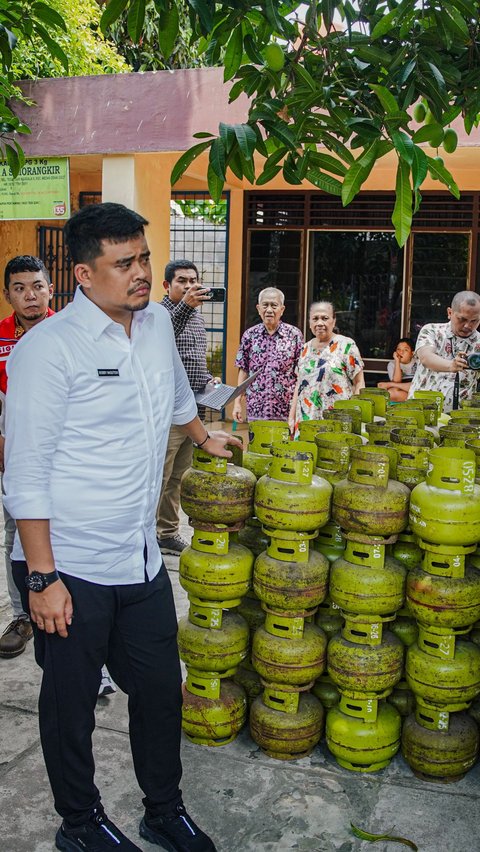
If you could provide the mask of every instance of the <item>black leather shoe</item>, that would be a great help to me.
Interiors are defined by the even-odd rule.
[[[140,824],[139,832],[141,837],[161,847],[169,852],[216,852],[215,846],[210,838],[199,828],[188,814],[183,804],[179,803],[171,812],[160,816],[150,817],[146,814]]]
[[[106,816],[101,808],[95,808],[87,822],[77,827],[69,827],[63,822],[56,835],[56,848],[65,852],[112,852],[113,848],[119,852],[141,852],[140,848],[130,841]]]

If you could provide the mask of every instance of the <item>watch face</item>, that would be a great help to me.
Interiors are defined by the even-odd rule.
[[[38,572],[33,572],[25,578],[25,582],[28,589],[32,591],[39,592],[45,588],[46,584],[44,579],[42,575]]]

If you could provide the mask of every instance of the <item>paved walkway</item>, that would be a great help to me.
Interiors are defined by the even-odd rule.
[[[185,740],[183,746],[184,781],[182,790],[189,810],[216,842],[218,852],[363,852],[394,852],[406,847],[382,842],[373,845],[355,839],[350,832],[350,821],[372,832],[385,832],[395,826],[395,834],[414,840],[421,852],[480,852],[480,763],[460,782],[449,785],[426,783],[417,780],[401,756],[397,756],[388,768],[374,775],[360,775],[340,769],[323,744],[308,758],[292,762],[274,761],[261,753],[245,729],[234,743],[220,748],[197,747]],[[24,654],[13,660],[0,660],[0,851],[5,852],[52,852],[59,819],[53,808],[39,741],[37,721],[37,698],[40,678],[31,643]],[[136,834],[143,809],[130,758],[125,695],[119,693],[99,702],[95,738],[98,783],[107,812],[143,851],[155,849]],[[179,615],[187,610],[186,596],[178,583],[178,558],[167,556],[167,566],[175,588]],[[0,623],[3,629],[10,617],[4,575],[0,565]],[[188,526],[182,532],[188,537]]]

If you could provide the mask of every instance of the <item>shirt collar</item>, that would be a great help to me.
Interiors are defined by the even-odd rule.
[[[467,338],[458,336],[454,333],[451,325],[451,321],[446,322],[446,328],[445,333],[447,338],[452,339],[464,340],[475,343],[480,336],[478,330],[479,329],[474,330]]]
[[[113,320],[100,308],[84,294],[80,286],[76,287],[73,304],[77,313],[82,321],[89,330],[96,341],[109,326],[116,327],[120,325]],[[145,309],[133,312],[132,325],[141,325],[152,312],[152,307],[150,302]]]
[[[284,329],[284,325],[285,325],[281,320],[278,326],[272,334],[269,333],[265,326],[263,322],[261,323],[261,327],[264,334],[268,337],[272,337],[277,334],[282,335]]]

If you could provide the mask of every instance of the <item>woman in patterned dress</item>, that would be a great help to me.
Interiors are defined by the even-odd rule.
[[[292,430],[298,431],[298,425],[302,420],[321,419],[324,410],[333,408],[335,400],[348,399],[365,387],[362,358],[354,340],[334,332],[336,321],[335,309],[331,302],[313,302],[309,311],[309,325],[314,338],[305,344],[298,362],[298,379],[290,410],[289,423]]]

